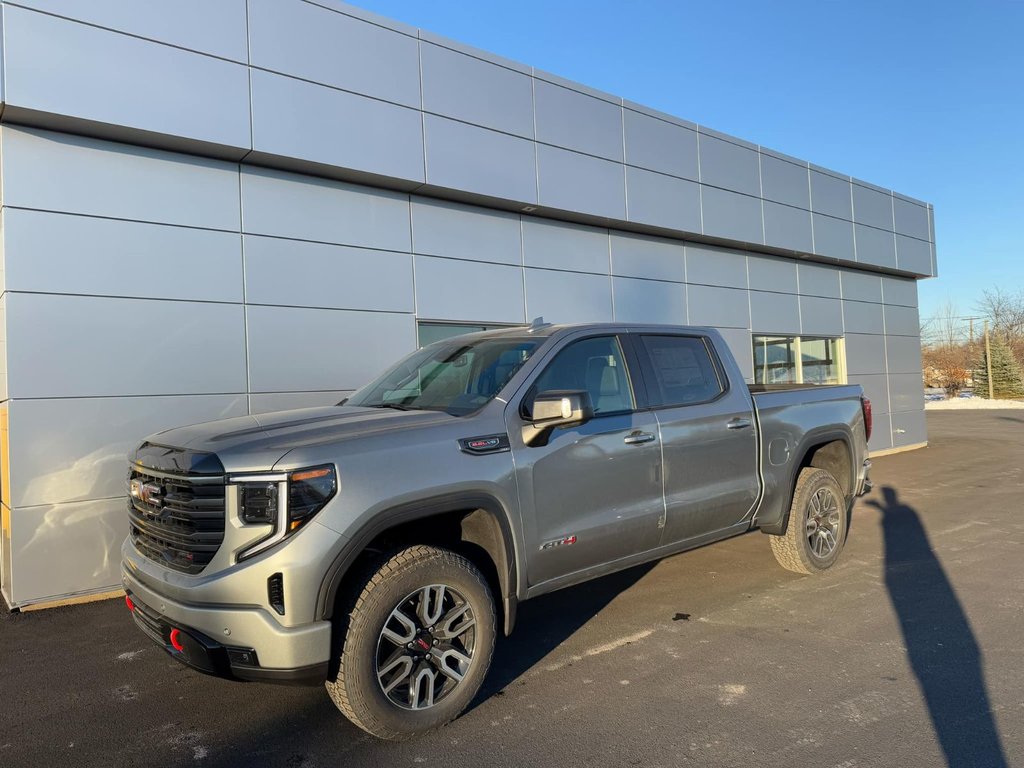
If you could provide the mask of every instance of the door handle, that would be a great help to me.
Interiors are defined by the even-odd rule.
[[[628,445],[636,445],[648,443],[654,441],[656,438],[655,434],[637,431],[632,433],[624,438],[624,443]]]
[[[751,420],[743,418],[735,418],[727,422],[727,428],[731,430],[742,429],[751,427],[752,423]]]

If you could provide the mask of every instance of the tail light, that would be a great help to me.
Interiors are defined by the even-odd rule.
[[[872,408],[871,401],[866,397],[862,396],[861,399],[863,416],[864,418],[866,440],[870,440],[872,432],[873,422]]]

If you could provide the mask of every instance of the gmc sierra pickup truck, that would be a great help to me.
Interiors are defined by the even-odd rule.
[[[749,388],[721,336],[711,328],[611,324],[553,325],[536,322],[531,326],[460,336],[419,349],[337,406],[254,415],[172,429],[149,437],[129,457],[129,535],[122,549],[126,601],[139,627],[175,658],[203,672],[237,680],[324,684],[337,707],[358,726],[383,739],[403,739],[445,724],[468,706],[488,671],[498,631],[511,633],[519,601],[755,529],[765,532],[781,566],[808,575],[834,566],[844,545],[854,498],[869,489],[867,447],[872,411],[859,386]]]

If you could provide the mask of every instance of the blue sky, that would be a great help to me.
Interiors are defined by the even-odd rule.
[[[356,0],[361,7],[540,68],[934,204],[940,277],[920,284],[922,317],[950,298],[968,315],[983,289],[997,285],[1013,291],[1024,288],[1024,1],[969,2],[902,0],[693,2],[689,1],[523,0],[513,3],[452,0]]]

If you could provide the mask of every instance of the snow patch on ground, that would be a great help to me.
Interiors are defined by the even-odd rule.
[[[545,670],[549,672],[557,670],[583,660],[585,658],[609,652],[641,640],[653,634],[654,629],[645,629],[634,634],[605,644],[587,649],[580,654],[574,654],[566,659],[547,666]]]
[[[726,684],[718,686],[718,701],[723,706],[731,706],[746,696],[747,692],[746,686],[741,684]]]
[[[925,410],[960,410],[983,409],[1024,409],[1024,401],[1018,400],[989,400],[985,398],[975,397],[971,398],[958,398],[940,401],[925,401]]]

